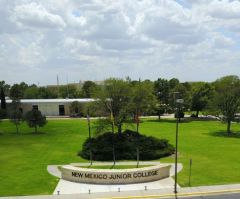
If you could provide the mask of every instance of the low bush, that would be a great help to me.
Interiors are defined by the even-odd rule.
[[[79,153],[80,156],[88,160],[90,156],[89,154],[90,144],[92,147],[92,152],[93,160],[104,161],[108,161],[113,159],[113,144],[115,149],[115,156],[116,160],[136,160],[136,153],[137,147],[139,150],[139,160],[151,160],[158,159],[162,157],[168,156],[174,153],[174,147],[168,143],[168,140],[164,139],[160,139],[150,136],[143,135],[136,132],[129,130],[127,130],[120,134],[114,134],[110,132],[107,132],[96,137],[91,139],[91,143],[89,137],[84,143],[82,149]]]

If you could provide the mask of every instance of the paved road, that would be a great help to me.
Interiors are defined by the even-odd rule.
[[[240,199],[240,193],[235,193],[237,194],[226,194],[216,195],[204,196],[200,196],[192,197],[194,196],[186,197],[187,196],[181,197],[163,198],[158,198],[161,199],[177,199],[175,198],[180,199]]]

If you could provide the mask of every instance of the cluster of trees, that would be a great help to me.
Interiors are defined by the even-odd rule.
[[[184,101],[181,111],[192,111],[196,112],[190,116],[194,117],[198,117],[200,111],[217,116],[227,123],[227,133],[230,134],[231,132],[230,126],[232,121],[237,121],[240,110],[240,80],[238,76],[225,76],[211,83],[203,82],[192,82],[194,83],[187,82],[181,83],[178,79],[174,78],[169,80],[159,78],[159,79],[153,82],[148,80],[142,81],[131,81],[128,77],[126,80],[118,79],[106,79],[100,88],[94,93],[98,104],[98,110],[101,109],[103,114],[108,115],[107,119],[100,121],[98,125],[99,131],[104,131],[106,127],[111,128],[116,127],[118,133],[121,133],[123,124],[133,120],[137,125],[137,132],[139,125],[139,116],[144,115],[160,115],[166,113],[175,113],[177,104],[176,103],[177,99],[183,99]]]
[[[35,129],[35,133],[37,133],[37,128],[40,127],[44,126],[47,122],[46,117],[42,115],[40,111],[33,109],[30,111],[28,111],[24,116],[21,108],[20,97],[22,97],[18,95],[18,93],[12,98],[12,102],[11,103],[7,108],[6,103],[6,99],[4,89],[6,85],[2,84],[0,88],[1,92],[0,93],[1,106],[0,111],[0,120],[5,118],[9,118],[11,122],[15,125],[16,129],[16,132],[19,133],[19,126],[22,122],[27,121],[25,122],[29,125],[28,126]],[[5,82],[0,82],[3,83]]]
[[[232,121],[237,119],[237,115],[240,111],[240,85],[240,80],[238,76],[225,76],[211,83],[205,82],[180,82],[176,77],[169,80],[160,78],[155,81],[148,80],[140,81],[131,80],[130,78],[120,79],[111,78],[106,80],[100,85],[90,81],[84,82],[81,86],[78,84],[72,84],[56,86],[39,87],[35,85],[28,85],[24,82],[10,86],[3,81],[0,81],[1,97],[3,92],[14,101],[21,99],[40,98],[44,99],[51,98],[97,98],[97,103],[91,106],[92,115],[102,115],[109,116],[107,121],[100,121],[98,130],[101,131],[106,127],[105,123],[109,124],[111,128],[114,126],[121,132],[122,124],[133,119],[139,127],[139,115],[156,115],[160,116],[165,113],[174,113],[176,109],[176,99],[180,98],[184,100],[182,107],[182,111],[194,111],[193,117],[198,117],[200,112],[216,115],[220,116],[222,120],[226,121],[227,125],[227,132],[231,134],[230,126]],[[72,104],[72,109],[83,109],[80,104]],[[0,115],[3,115],[5,103],[1,103]]]
[[[43,86],[39,87],[35,84],[29,85],[24,82],[17,84],[10,85],[5,83],[5,81],[0,81],[0,87],[4,89],[5,95],[11,98],[12,99],[16,98],[19,99],[44,99],[65,98],[90,98],[93,91],[98,85],[95,83],[91,81],[87,81],[82,84],[82,85],[78,84],[58,85],[60,86],[55,85],[43,87]]]

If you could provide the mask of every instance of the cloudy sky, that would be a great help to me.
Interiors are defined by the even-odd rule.
[[[175,77],[183,81],[212,81],[222,76],[230,74],[240,75],[240,1],[221,0],[112,0],[0,0],[0,80],[4,80],[10,84],[23,81],[42,85],[51,84],[56,84],[57,73],[61,83],[66,83],[67,76],[69,82],[75,82],[87,80],[102,80],[108,77],[124,77],[128,76],[133,79],[150,79],[154,80],[160,77],[169,79]]]

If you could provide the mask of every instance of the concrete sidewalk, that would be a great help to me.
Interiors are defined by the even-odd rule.
[[[114,198],[118,199],[149,198],[163,198],[172,197],[176,195],[173,193],[173,188],[169,189],[140,190],[130,191],[123,191],[119,192],[117,191],[96,193],[92,193],[88,194],[89,193],[79,194],[64,194],[56,195],[34,196],[30,196],[10,197],[1,197],[1,199],[56,199],[86,199],[90,198],[101,199]],[[240,184],[234,184],[232,185],[225,185],[207,186],[180,188],[179,187],[177,196],[199,196],[214,195],[228,193],[240,193]]]
[[[78,183],[68,181],[61,179],[60,180],[53,194],[57,195],[58,193],[63,194],[82,194],[87,193],[88,195],[89,191],[91,194],[96,193],[118,192],[137,191],[141,191],[146,189],[148,190],[161,189],[165,190],[167,189],[171,189],[174,185],[174,181],[171,177],[160,180],[149,182],[142,183],[126,184],[105,185],[94,184]]]

